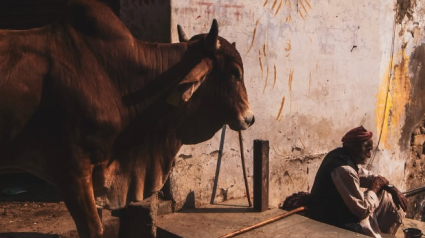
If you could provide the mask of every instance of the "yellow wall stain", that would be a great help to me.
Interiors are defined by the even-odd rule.
[[[397,144],[401,134],[401,129],[404,123],[405,113],[405,105],[409,103],[410,89],[410,80],[408,74],[408,67],[409,57],[405,55],[404,51],[400,51],[395,59],[396,65],[392,66],[394,77],[388,82],[391,66],[389,66],[382,78],[377,97],[376,116],[376,124],[378,133],[378,137],[381,132],[381,139],[380,143],[383,149],[392,149],[395,144]]]

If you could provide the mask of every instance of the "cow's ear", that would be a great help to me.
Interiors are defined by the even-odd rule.
[[[236,42],[233,42],[232,44],[236,49]]]
[[[211,59],[206,58],[201,60],[201,62],[194,67],[184,78],[176,87],[170,95],[167,100],[168,103],[174,106],[178,106],[183,103],[188,101],[192,97],[195,92],[204,81],[207,74],[211,71],[213,63]]]
[[[177,25],[178,35],[180,43],[181,42],[188,42],[189,40],[189,39],[186,35],[183,29],[180,25]]]
[[[220,45],[220,43],[218,39],[218,24],[216,19],[214,19],[212,23],[211,29],[206,37],[205,42],[205,46],[209,51],[213,52],[219,49]]]

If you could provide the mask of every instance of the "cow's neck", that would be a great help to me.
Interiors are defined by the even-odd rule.
[[[199,45],[187,43],[173,44],[163,44],[138,42],[137,47],[137,58],[138,68],[137,72],[140,76],[131,77],[126,81],[128,92],[123,91],[123,103],[129,107],[129,115],[131,119],[135,119],[153,105],[155,105],[164,100],[166,94],[170,92],[185,75],[203,58],[199,52]]]
[[[187,112],[186,107],[176,108],[166,103],[165,96],[201,59],[199,53],[195,52],[196,46],[185,44],[158,44],[140,43],[139,48],[139,54],[140,71],[143,75],[142,79],[135,78],[136,82],[127,82],[133,85],[128,87],[139,89],[123,96],[124,103],[128,105],[129,121],[123,132],[117,138],[114,151],[112,169],[118,168],[112,187],[108,195],[111,208],[121,207],[126,201],[119,199],[116,194],[126,194],[127,201],[140,201],[162,187],[170,171],[175,156],[181,147],[182,143],[180,139],[176,137],[176,131],[179,125],[185,119]],[[151,63],[156,60],[157,64]]]
[[[109,208],[114,209],[122,207],[130,201],[140,201],[149,196],[154,192],[159,190],[165,182],[171,169],[175,156],[182,145],[181,140],[176,138],[175,127],[172,123],[166,123],[165,117],[164,120],[159,120],[155,123],[150,124],[142,123],[131,123],[119,138],[114,151],[113,160],[106,172],[112,176],[108,179],[108,174],[105,181],[112,184],[105,184],[109,189],[106,200]]]

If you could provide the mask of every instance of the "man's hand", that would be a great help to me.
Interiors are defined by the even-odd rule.
[[[385,186],[384,189],[392,195],[392,198],[397,208],[401,208],[404,211],[406,211],[408,202],[407,201],[406,197],[404,196],[402,192],[399,191],[396,187],[392,186],[391,187]]]
[[[378,175],[373,178],[370,186],[369,189],[373,191],[377,194],[380,190],[380,189],[389,184],[389,181],[385,178],[381,176]]]

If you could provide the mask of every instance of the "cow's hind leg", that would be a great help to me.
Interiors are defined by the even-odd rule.
[[[62,195],[63,193],[65,203],[69,211],[75,222],[80,238],[101,238],[103,233],[103,229],[101,221],[96,208],[94,195],[93,188],[92,179],[90,175],[89,176],[79,177],[78,178],[74,177],[66,181],[63,181],[61,186],[59,186],[62,190]]]

